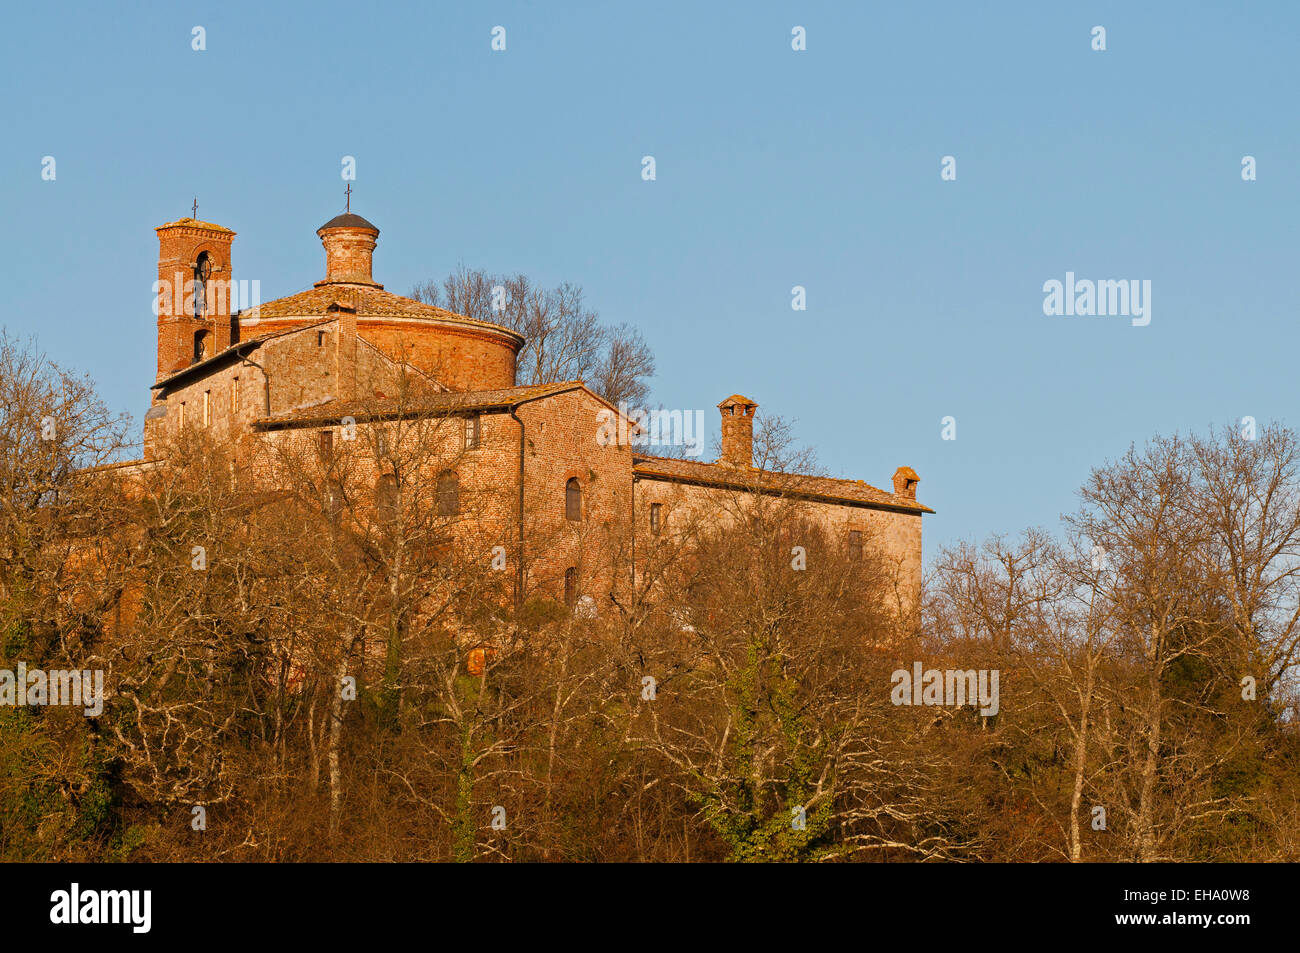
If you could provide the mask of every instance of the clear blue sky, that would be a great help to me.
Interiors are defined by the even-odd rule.
[[[943,543],[1056,522],[1091,466],[1150,436],[1253,416],[1297,423],[1295,290],[1300,149],[1296,108],[1300,3],[1032,3],[205,3],[10,5],[0,43],[5,118],[0,157],[5,327],[37,340],[50,358],[91,373],[111,405],[141,416],[155,372],[155,324],[150,309],[158,224],[187,215],[197,193],[200,217],[235,229],[235,277],[261,279],[263,301],[306,287],[324,272],[315,228],[342,209],[341,156],[357,157],[354,208],[382,228],[375,277],[399,294],[459,264],[581,283],[603,318],[639,326],[659,361],[652,398],[670,408],[703,408],[716,435],[715,402],[736,391],[791,419],[831,473],[885,486],[900,463],[920,472],[920,498],[939,512],[926,520],[926,559]],[[1042,284],[1069,271],[1082,278],[1151,280],[1152,323],[1139,329],[1122,317],[1045,317]],[[941,156],[956,156],[957,181],[940,181]],[[807,312],[791,311],[791,286],[807,287]],[[640,158],[655,155],[658,181],[642,182]],[[1241,181],[1242,156],[1257,158],[1258,181]],[[792,26],[807,28],[807,51],[791,51]],[[489,49],[494,25],[506,27],[507,51]],[[1092,26],[1106,27],[1106,52],[1091,50]],[[956,417],[957,440],[941,440],[941,418]],[[206,28],[206,51],[191,50],[192,26]],[[56,157],[57,180],[41,180],[44,155]]]

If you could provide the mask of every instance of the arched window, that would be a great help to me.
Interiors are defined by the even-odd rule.
[[[447,517],[457,515],[459,510],[458,487],[458,479],[455,473],[451,471],[443,471],[437,477],[437,500],[438,516]]]
[[[377,481],[375,492],[375,502],[377,517],[384,522],[393,522],[399,514],[398,488],[396,477],[392,474],[383,474]]]
[[[205,359],[207,355],[207,348],[208,332],[205,330],[201,330],[194,333],[193,352],[193,359],[196,363]]]
[[[573,608],[576,603],[576,567],[570,567],[565,570],[564,579],[564,601],[566,606]]]
[[[575,478],[571,478],[566,482],[565,495],[565,509],[566,519],[570,521],[582,521],[582,490],[579,481]]]
[[[201,319],[206,315],[206,283],[212,272],[212,262],[208,253],[204,252],[198,256],[193,274],[194,318]]]

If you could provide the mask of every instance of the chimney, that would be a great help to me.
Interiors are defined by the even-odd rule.
[[[326,251],[326,278],[315,283],[316,287],[332,284],[358,284],[381,288],[372,278],[372,259],[379,232],[378,228],[360,216],[350,212],[335,217],[316,231]]]
[[[912,468],[904,466],[897,469],[893,477],[894,495],[911,500],[916,500],[916,487],[919,482],[919,476]]]
[[[758,405],[750,399],[737,394],[727,398],[718,405],[722,416],[721,425],[721,456],[718,463],[739,467],[751,468],[753,464],[753,417]]]

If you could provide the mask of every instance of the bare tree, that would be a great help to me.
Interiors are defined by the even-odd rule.
[[[33,348],[0,332],[0,668],[12,673],[19,663],[40,670],[102,670],[120,619],[127,588],[127,568],[134,539],[119,529],[130,520],[132,506],[120,491],[116,458],[127,446],[127,418],[109,412],[88,379],[58,367]],[[0,857],[19,859],[89,859],[99,838],[108,836],[111,773],[101,727],[106,718],[84,716],[82,709],[14,709],[12,696],[0,712]]]
[[[1200,478],[1196,503],[1198,517],[1210,529],[1221,559],[1221,576],[1231,613],[1232,624],[1243,652],[1241,676],[1255,672],[1265,694],[1272,693],[1286,680],[1294,691],[1295,670],[1300,650],[1300,443],[1293,431],[1272,424],[1250,440],[1231,428],[1193,439],[1190,444]]]
[[[462,266],[442,282],[428,281],[415,286],[412,298],[479,320],[503,325],[525,337],[525,344],[518,357],[518,382],[523,385],[581,379],[596,393],[615,405],[623,401],[633,407],[644,402],[649,393],[648,380],[655,372],[653,355],[641,335],[627,324],[605,325],[585,303],[582,287],[567,282],[549,290],[533,284],[525,275],[497,276],[482,270],[468,270]]]

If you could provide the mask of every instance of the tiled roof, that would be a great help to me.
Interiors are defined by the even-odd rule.
[[[759,486],[766,490],[803,497],[921,513],[934,513],[931,509],[913,500],[890,493],[860,481],[767,472],[721,464],[635,454],[634,459],[634,473],[644,477],[743,490],[752,490]]]
[[[551,384],[520,386],[500,389],[427,395],[405,400],[389,397],[346,401],[332,400],[275,414],[254,421],[254,426],[264,429],[336,423],[344,417],[352,417],[359,422],[374,419],[455,413],[459,411],[509,407],[519,403],[583,387],[582,381],[569,381]]]
[[[350,212],[337,215],[320,227],[318,231],[331,228],[344,227],[366,228],[378,232],[379,228],[360,216]]]
[[[496,331],[523,340],[522,336],[499,325],[471,318],[367,285],[338,283],[316,287],[261,304],[256,311],[258,319],[270,319],[286,317],[308,317],[332,315],[331,307],[337,304],[354,310],[359,317],[401,317],[426,319],[479,327]]]

